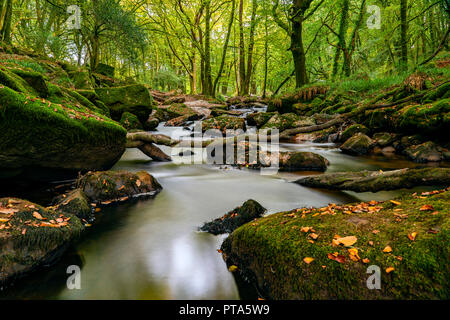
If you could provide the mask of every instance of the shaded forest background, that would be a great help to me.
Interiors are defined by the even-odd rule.
[[[450,0],[204,0],[75,0],[70,2],[58,0],[0,0],[0,37],[3,42],[27,48],[38,54],[96,69],[106,64],[115,68],[115,76],[149,84],[155,89],[166,91],[179,90],[186,93],[216,96],[253,94],[265,96],[320,82],[357,85],[370,79],[384,82],[395,81],[448,48]]]

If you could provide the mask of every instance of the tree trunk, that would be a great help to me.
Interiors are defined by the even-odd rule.
[[[407,0],[400,0],[401,4],[400,12],[401,20],[401,51],[400,68],[403,72],[407,70],[408,56],[408,50],[407,31],[408,27],[407,16]]]
[[[235,9],[235,5],[236,1],[232,0],[232,6],[228,28],[222,52],[222,56],[221,63],[217,76],[214,82],[213,93],[213,95],[215,95],[217,90],[217,85],[218,83],[224,68],[228,46],[229,40],[231,35],[231,31],[234,19]]]
[[[213,95],[212,89],[213,89],[212,85],[211,64],[211,42],[210,44],[211,36],[211,30],[210,26],[211,18],[211,14],[210,7],[211,9],[211,4],[210,0],[207,0],[205,7],[206,11],[205,16],[205,83],[204,94],[209,96]]]
[[[252,10],[250,26],[250,33],[248,49],[247,64],[247,68],[245,76],[245,80],[244,95],[248,95],[249,93],[250,87],[250,83],[253,71],[253,52],[255,39],[256,18],[257,4],[257,0],[253,0],[252,5]]]
[[[0,15],[0,41],[7,43],[11,43],[11,29],[12,7],[12,0],[2,0],[0,3]]]
[[[342,10],[340,23],[338,35],[339,39],[338,40],[338,45],[336,49],[334,60],[332,78],[335,79],[337,75],[339,64],[340,55],[342,51],[346,48],[346,43],[345,38],[347,31],[348,24],[349,8],[350,1],[348,0],[342,0]]]
[[[291,47],[290,49],[293,57],[295,74],[296,80],[296,89],[301,87],[309,82],[306,69],[306,59],[304,47],[303,42],[303,15],[305,11],[309,8],[311,1],[299,0],[293,0],[292,18]]]
[[[239,88],[238,95],[241,96],[245,94],[245,77],[246,73],[245,66],[245,53],[244,40],[243,19],[243,0],[240,0],[239,11]]]

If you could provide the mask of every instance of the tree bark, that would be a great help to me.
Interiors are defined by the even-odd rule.
[[[230,18],[227,31],[226,37],[223,48],[222,53],[222,57],[221,62],[217,76],[214,82],[213,93],[214,97],[217,91],[217,86],[222,73],[224,68],[226,57],[228,46],[229,40],[231,35],[231,31],[233,23],[235,11],[235,8],[236,0],[232,0],[232,7],[230,15]]]
[[[407,70],[408,56],[408,50],[407,31],[408,27],[407,16],[407,0],[400,0],[400,4],[401,6],[400,10],[401,24],[401,51],[400,68],[403,72]]]

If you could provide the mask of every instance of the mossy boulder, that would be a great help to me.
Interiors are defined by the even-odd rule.
[[[329,161],[321,155],[310,152],[280,152],[279,165],[281,171],[325,171],[329,165]]]
[[[431,141],[429,141],[419,145],[414,145],[406,148],[404,152],[407,157],[415,162],[423,163],[428,162],[438,162],[443,160],[442,148],[437,145]]]
[[[120,123],[123,127],[129,131],[130,130],[141,130],[144,128],[143,127],[139,120],[137,116],[133,114],[128,112],[124,112],[122,115],[120,122]]]
[[[255,126],[259,129],[263,127],[269,120],[271,118],[276,114],[272,112],[258,112],[256,113],[251,113],[247,115],[246,119],[249,126]]]
[[[0,201],[0,284],[11,281],[26,274],[45,264],[49,264],[62,255],[70,243],[78,238],[84,228],[79,219],[75,216],[69,213],[63,213],[50,209],[46,209],[36,204],[23,200],[12,198],[2,198]]]
[[[360,133],[357,133],[345,142],[340,148],[343,152],[354,155],[363,155],[369,153],[370,149],[374,146],[374,141],[364,134]]]
[[[282,114],[275,113],[262,127],[262,129],[278,129],[280,132],[285,130],[288,129],[295,127],[296,123],[299,119],[299,118],[296,114],[292,113],[288,113]]]
[[[369,132],[368,128],[363,125],[359,124],[353,124],[348,127],[341,133],[340,138],[339,136],[340,141],[345,142],[357,133],[369,134],[367,133]]]
[[[17,92],[7,87],[0,87],[0,131],[2,135],[0,142],[0,177],[13,176],[21,174],[28,176],[34,175],[48,175],[45,179],[59,179],[63,177],[76,175],[78,171],[105,170],[113,166],[119,159],[125,150],[126,138],[126,130],[117,123],[106,117],[92,111],[81,105],[73,105],[54,103],[44,99],[38,99],[27,94]],[[35,177],[41,180],[40,176]]]
[[[242,225],[262,216],[267,210],[254,200],[248,200],[241,206],[234,209],[223,216],[212,221],[204,224],[200,229],[201,231],[205,231],[215,235],[226,233],[230,233]]]
[[[21,70],[22,69],[14,69],[12,71],[23,79],[37,92],[40,97],[47,98],[49,94],[49,90],[46,82],[43,75],[41,73]]]
[[[143,85],[137,84],[139,85],[131,85],[118,87],[100,88],[94,89],[101,101],[110,109],[112,120],[120,121],[123,113],[128,112],[136,115],[141,123],[145,123],[152,111],[152,105],[153,99],[150,94],[148,89]]]
[[[381,132],[373,135],[373,139],[377,145],[378,146],[382,148],[390,145],[396,140],[397,136],[397,135],[390,133],[385,132]]]
[[[221,116],[214,118],[207,119],[202,122],[202,131],[204,132],[208,130],[218,130],[224,134],[225,134],[227,130],[240,130],[245,131],[246,129],[245,119],[231,116],[227,115],[221,115]]]
[[[142,171],[135,173],[124,171],[101,171],[99,172],[90,172],[78,179],[76,184],[78,188],[80,188],[91,202],[105,202],[124,201],[129,199],[129,198],[141,196],[152,196],[163,189],[156,179],[145,171]]]
[[[70,68],[67,64],[63,66],[76,89],[83,89],[92,90],[94,87],[94,81],[89,71],[85,69],[77,68],[73,66],[70,66]]]
[[[115,68],[114,67],[103,63],[99,63],[95,69],[95,72],[102,75],[109,77],[114,77]]]
[[[235,265],[239,276],[257,287],[261,298],[270,299],[298,299],[302,300],[333,299],[345,300],[388,299],[450,299],[450,271],[448,262],[450,258],[450,227],[449,212],[450,191],[435,193],[426,193],[422,196],[406,195],[400,198],[394,203],[389,201],[382,203],[374,201],[349,205],[330,205],[320,209],[303,208],[271,215],[267,217],[257,219],[235,230],[225,241],[222,246],[223,256],[228,266]],[[367,281],[374,271],[367,273],[370,265],[379,266],[381,273],[381,289],[368,290]],[[346,237],[355,237],[356,242],[345,245],[338,240]]]

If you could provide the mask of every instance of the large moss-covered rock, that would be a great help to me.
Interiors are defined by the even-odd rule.
[[[420,197],[413,195],[407,195],[394,202],[379,203],[375,201],[350,205],[331,205],[318,209],[303,208],[275,214],[255,220],[235,230],[222,244],[223,256],[228,266],[234,265],[238,273],[257,287],[261,298],[270,299],[299,299],[303,300],[330,299],[448,299],[450,295],[449,265],[450,253],[450,218],[449,212],[450,190],[436,194],[426,193]],[[381,288],[377,290],[368,290],[367,281],[373,272],[367,273],[369,265],[379,266],[381,273]],[[339,240],[346,237],[353,237],[344,242]]]
[[[368,153],[372,147],[374,143],[373,140],[364,134],[360,133],[357,133],[345,142],[340,148],[343,152],[348,153],[354,155],[363,155]]]
[[[23,200],[11,198],[2,198],[0,201],[0,284],[11,281],[32,271],[45,264],[51,263],[61,255],[72,241],[78,238],[84,227],[76,216],[71,214],[44,208],[36,204]]]
[[[145,196],[154,195],[163,189],[156,179],[145,171],[142,171],[135,173],[124,171],[102,171],[100,172],[90,172],[81,177],[77,181],[77,187],[81,189],[91,202],[107,202],[127,200],[129,198],[139,196]]]
[[[109,107],[112,118],[117,121],[120,120],[124,112],[129,112],[136,115],[139,119],[141,123],[145,123],[152,111],[152,103],[153,99],[150,94],[148,89],[143,85],[128,85],[128,86],[100,88],[94,89],[102,102]]]
[[[211,233],[215,235],[226,233],[230,233],[242,225],[262,216],[265,212],[267,210],[254,200],[248,200],[241,206],[234,209],[223,216],[212,221],[204,224],[199,230],[205,231]]]
[[[23,79],[37,92],[40,97],[47,98],[49,94],[49,90],[46,82],[43,75],[42,74],[37,72],[25,71],[21,69],[14,69],[12,71]]]
[[[71,105],[55,103],[44,99],[38,99],[23,93],[18,92],[6,87],[0,87],[0,131],[2,135],[0,142],[0,176],[5,177],[21,174],[46,174],[45,179],[59,179],[63,175],[75,175],[78,171],[99,170],[108,169],[117,162],[125,150],[126,138],[126,131],[120,125],[108,118],[92,111],[81,105]]]
[[[114,77],[115,68],[114,67],[103,63],[99,63],[96,68],[95,71],[96,73],[109,77]]]

